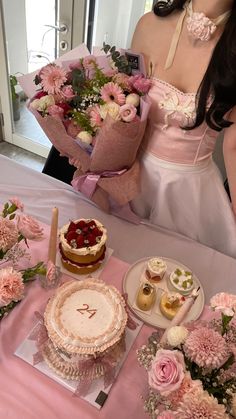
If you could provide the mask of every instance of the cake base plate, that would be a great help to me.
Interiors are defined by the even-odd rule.
[[[70,391],[75,393],[78,383],[76,380],[67,380],[58,375],[49,367],[45,361],[39,363],[33,366],[33,356],[37,351],[37,349],[34,341],[31,340],[27,337],[20,345],[15,351],[15,355],[34,367],[36,369],[55,381]],[[89,392],[86,396],[80,397],[85,400],[98,409],[101,409],[109,393],[114,383],[105,389],[104,388],[103,376],[93,382]],[[126,329],[126,350],[117,366],[116,371],[116,377],[117,377],[123,364],[126,359],[133,344],[140,331],[143,324],[141,321],[136,321],[137,325],[135,330]],[[30,332],[28,336],[32,334],[33,330],[37,325],[37,323]]]

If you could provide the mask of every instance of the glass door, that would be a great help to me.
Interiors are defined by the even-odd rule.
[[[53,61],[73,48],[83,42],[86,11],[86,0],[40,0],[0,0],[0,60],[1,66],[0,75],[0,108],[4,121],[4,140],[40,155],[46,157],[50,148],[51,144],[31,113],[26,109],[27,98],[17,82],[17,76],[30,73]]]

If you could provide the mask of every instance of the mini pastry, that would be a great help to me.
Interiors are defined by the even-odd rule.
[[[160,300],[160,310],[163,315],[170,320],[172,320],[180,308],[183,304],[185,300],[184,296],[178,293],[171,293],[165,292],[162,296]]]
[[[161,280],[163,277],[167,269],[167,266],[164,260],[160,258],[155,257],[148,260],[146,268],[146,275],[149,281],[153,282],[157,282]]]
[[[138,308],[144,311],[148,311],[152,307],[154,303],[156,298],[156,294],[155,287],[149,283],[141,283],[140,288],[137,295],[136,302]]]
[[[194,288],[194,284],[192,272],[180,268],[176,268],[170,275],[169,280],[169,285],[171,290],[178,292],[184,295],[188,295],[193,289]]]

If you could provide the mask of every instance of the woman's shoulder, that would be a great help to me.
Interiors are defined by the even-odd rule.
[[[132,41],[132,45],[131,48],[137,50],[137,51],[144,48],[149,45],[151,40],[153,43],[153,37],[161,35],[165,35],[165,31],[169,31],[171,23],[177,19],[175,13],[172,14],[163,18],[163,17],[156,16],[152,10],[151,12],[145,13],[139,20],[136,26]]]

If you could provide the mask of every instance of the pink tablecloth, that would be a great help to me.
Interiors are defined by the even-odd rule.
[[[43,311],[46,301],[53,292],[43,290],[38,282],[28,284],[25,299],[17,306],[11,312],[0,324],[0,418],[15,419],[37,419],[41,417],[49,419],[62,419],[119,418],[131,418],[140,419],[145,417],[141,395],[145,395],[147,387],[146,375],[143,369],[138,364],[136,356],[136,350],[145,342],[152,331],[151,327],[143,326],[110,392],[104,407],[99,411],[67,390],[14,355],[15,350],[24,339],[32,328],[36,321],[34,311]],[[129,265],[115,258],[111,257],[102,274],[103,280],[114,285],[121,290],[122,278]],[[46,237],[43,243],[31,243],[32,255],[32,265],[39,260],[46,260],[48,243],[48,239]]]

